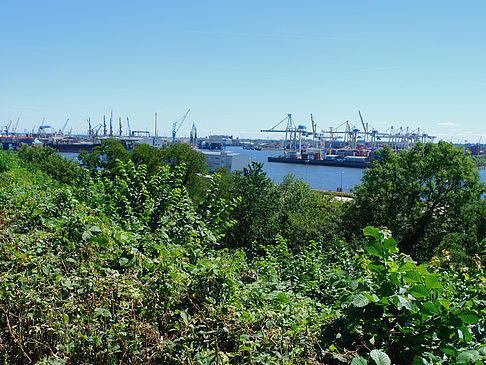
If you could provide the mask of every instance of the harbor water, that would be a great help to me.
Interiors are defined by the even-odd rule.
[[[335,191],[342,186],[342,192],[350,192],[355,185],[359,184],[363,174],[364,169],[327,166],[322,166],[268,162],[267,157],[281,155],[283,151],[267,151],[245,150],[240,147],[228,147],[229,150],[247,155],[249,155],[250,161],[261,162],[265,163],[263,169],[274,182],[280,183],[286,175],[290,173],[294,174],[297,179],[301,179],[306,182],[314,189]],[[479,172],[482,182],[486,183],[486,169],[480,169]]]
[[[243,154],[248,156],[250,161],[259,162],[263,163],[263,169],[269,177],[276,183],[281,183],[287,174],[292,173],[297,179],[301,179],[307,183],[314,189],[335,191],[342,186],[342,192],[350,192],[352,188],[360,182],[364,169],[327,166],[322,166],[267,162],[268,156],[279,156],[283,151],[266,151],[246,150],[240,147],[227,147],[228,150]],[[486,169],[481,169],[479,172],[482,182],[486,183]],[[62,153],[63,156],[71,158],[77,157],[78,153]]]
[[[276,183],[282,182],[285,176],[291,173],[298,179],[301,179],[307,183],[314,189],[335,191],[342,186],[342,192],[349,192],[353,186],[359,183],[363,173],[363,169],[355,168],[348,168],[329,166],[321,166],[313,165],[267,162],[268,157],[281,155],[283,151],[270,151],[264,150],[260,151],[252,150],[246,150],[240,147],[229,147],[226,149],[243,154],[248,155],[251,161],[264,163],[263,169],[272,180]]]

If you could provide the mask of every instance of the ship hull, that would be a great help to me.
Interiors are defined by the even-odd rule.
[[[346,167],[355,168],[365,168],[370,167],[370,162],[366,161],[363,162],[359,161],[330,160],[317,160],[296,158],[278,157],[268,157],[268,162],[288,163],[295,164],[315,165],[326,166]]]
[[[100,146],[100,144],[92,143],[67,143],[65,144],[48,144],[45,146],[51,147],[57,150],[62,153],[62,152],[69,153],[78,153],[83,150],[83,151],[92,152],[94,147],[99,146]]]

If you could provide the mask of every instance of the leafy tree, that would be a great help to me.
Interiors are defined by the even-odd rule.
[[[486,155],[474,155],[476,156],[471,156],[476,166],[485,168],[484,167],[486,166]]]
[[[16,167],[18,164],[18,160],[14,154],[9,150],[5,151],[2,149],[2,145],[0,145],[0,173],[4,172]]]
[[[236,171],[234,175],[234,184],[229,195],[236,197],[241,196],[241,202],[235,210],[233,217],[237,222],[229,231],[226,237],[226,242],[229,246],[238,247],[248,247],[255,241],[259,244],[266,244],[275,242],[276,233],[279,233],[280,213],[280,208],[281,202],[279,198],[279,193],[275,185],[263,170],[263,164],[252,162],[249,166],[241,171]]]
[[[83,151],[79,154],[79,158],[84,166],[92,172],[96,171],[100,169],[104,169],[106,173],[113,173],[117,165],[117,160],[124,162],[131,158],[131,152],[126,150],[118,139],[114,138],[109,138],[102,141],[102,144],[93,148],[93,153],[88,153]]]
[[[458,219],[459,223],[458,226],[463,227],[462,231],[457,230],[446,235],[440,244],[437,251],[448,250],[454,262],[461,262],[465,264],[469,264],[471,256],[486,249],[486,200],[482,199],[467,206],[465,206]]]
[[[400,243],[402,251],[417,258],[424,259],[432,256],[433,252],[447,233],[462,232],[465,227],[461,219],[461,213],[464,208],[479,200],[484,188],[470,158],[465,154],[448,143],[442,142],[438,144],[418,144],[410,150],[394,154],[389,147],[378,152],[372,164],[372,168],[365,170],[361,183],[355,190],[355,199],[349,206],[347,214],[348,226],[354,225],[355,232],[366,225],[385,226],[389,228]]]
[[[161,150],[155,147],[151,146],[147,144],[137,144],[133,149],[133,154],[131,158],[133,162],[137,165],[141,165],[142,164],[146,165],[148,175],[154,175],[162,165],[164,165],[161,154]]]
[[[333,201],[332,197],[320,194],[320,192],[312,190],[309,185],[301,180],[297,180],[293,174],[288,174],[278,186],[279,191],[282,203],[281,212],[281,233],[288,241],[289,246],[295,250],[307,246],[310,241],[319,241],[323,243],[329,243],[339,237],[341,231],[342,207],[342,203],[337,201]]]
[[[55,149],[48,147],[32,147],[25,145],[23,145],[18,152],[19,159],[25,164],[31,167],[42,171],[59,182],[71,185],[82,184],[85,182],[88,177],[85,169],[83,169],[77,161],[60,156]]]
[[[204,177],[200,176],[208,173],[206,158],[204,154],[193,149],[187,144],[177,143],[169,147],[164,148],[160,150],[160,156],[161,160],[172,168],[185,164],[186,167],[181,181],[188,191],[190,196],[198,202],[201,196],[205,195],[205,191],[208,186]]]
[[[234,223],[228,218],[238,201],[227,202],[218,198],[216,193],[217,187],[217,181],[208,192],[208,202],[207,209],[199,214],[195,209],[182,183],[185,167],[184,163],[173,170],[166,166],[161,167],[155,175],[148,176],[146,166],[142,164],[137,166],[130,160],[126,163],[117,160],[117,173],[112,179],[104,178],[102,182],[103,186],[101,198],[104,202],[104,209],[114,220],[120,223],[126,228],[147,229],[153,232],[163,230],[168,237],[176,236],[182,240],[187,236],[201,236],[200,240],[215,241]]]

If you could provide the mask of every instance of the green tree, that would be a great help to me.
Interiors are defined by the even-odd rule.
[[[32,168],[40,170],[59,182],[71,185],[82,185],[88,177],[85,169],[81,167],[77,161],[62,157],[55,149],[48,147],[32,147],[25,145],[23,145],[18,152],[18,158],[26,165]]]
[[[275,185],[263,170],[263,164],[252,162],[249,166],[241,171],[236,171],[234,175],[234,183],[229,195],[236,197],[241,196],[241,202],[236,208],[232,216],[237,222],[229,231],[226,237],[226,244],[235,247],[249,247],[254,242],[261,244],[268,244],[273,243],[280,229],[280,208],[281,202],[279,198],[279,193]]]
[[[470,158],[462,151],[455,148],[450,143],[440,142],[437,144],[418,144],[411,149],[394,154],[389,147],[378,152],[372,164],[372,168],[365,170],[361,184],[356,187],[354,200],[349,206],[347,214],[348,226],[354,225],[355,232],[368,225],[388,227],[400,243],[402,251],[420,259],[426,259],[432,256],[434,250],[448,233],[464,231],[464,226],[461,220],[461,212],[469,205],[479,200],[484,188]]]
[[[92,172],[96,171],[99,169],[104,169],[106,173],[113,173],[117,165],[117,160],[124,162],[126,162],[130,159],[132,154],[124,148],[119,139],[115,138],[110,138],[103,140],[102,144],[93,148],[93,152],[89,153],[83,151],[79,154],[79,158],[84,166]]]
[[[328,195],[324,195],[317,191],[312,190],[309,185],[301,180],[297,180],[293,174],[288,174],[278,186],[281,202],[282,200],[281,215],[281,233],[288,241],[289,246],[293,249],[299,249],[308,245],[310,241],[319,241],[323,243],[329,243],[340,237],[342,214],[342,203],[338,201],[334,201],[332,197]]]
[[[197,202],[204,195],[208,185],[203,176],[208,173],[206,158],[204,154],[193,149],[187,144],[177,143],[171,146],[161,149],[160,154],[161,160],[172,168],[185,164],[186,167],[182,179],[183,184],[186,188],[190,196]]]
[[[161,150],[155,147],[151,146],[147,144],[137,144],[133,149],[133,154],[131,158],[135,165],[139,165],[144,164],[147,168],[147,173],[150,175],[154,175],[162,165],[164,165],[161,154]]]
[[[0,173],[7,171],[18,166],[18,160],[15,154],[11,153],[13,152],[9,150],[4,151],[2,148],[2,145],[0,145]]]

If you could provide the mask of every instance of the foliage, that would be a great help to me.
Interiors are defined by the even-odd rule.
[[[238,222],[228,231],[225,242],[229,247],[251,247],[252,243],[267,244],[273,242],[276,236],[279,232],[280,214],[280,207],[281,203],[278,191],[274,184],[266,175],[263,171],[263,164],[252,162],[249,166],[241,171],[235,171],[233,186],[229,196],[241,197],[241,202],[235,210],[232,217]]]
[[[1,147],[2,147],[0,144],[0,173],[10,170],[18,166],[18,160],[12,151],[8,150],[4,151]]]
[[[185,174],[185,164],[171,170],[168,166],[161,167],[156,175],[148,177],[146,165],[135,166],[130,159],[125,164],[119,161],[115,174],[112,179],[104,178],[102,182],[102,192],[98,199],[104,202],[103,208],[114,220],[126,229],[147,230],[160,232],[173,240],[184,240],[191,232],[192,238],[205,239],[213,243],[229,228],[235,223],[227,218],[237,204],[237,200],[227,203],[217,197],[217,179],[207,194],[206,209],[198,216],[183,184],[183,178]]]
[[[156,174],[161,166],[164,164],[162,160],[161,154],[161,150],[155,147],[151,146],[147,144],[137,144],[133,149],[131,159],[135,165],[146,165],[147,169],[147,172],[149,176]]]
[[[370,240],[366,247],[366,254],[361,256],[359,260],[365,269],[365,275],[357,280],[354,291],[341,304],[345,310],[345,316],[339,318],[325,327],[322,334],[322,347],[331,351],[325,355],[330,356],[333,351],[345,355],[347,350],[365,357],[370,349],[382,350],[394,363],[421,364],[449,363],[454,362],[461,363],[465,359],[482,363],[486,358],[486,348],[484,332],[484,316],[486,312],[486,291],[484,285],[486,279],[481,269],[472,276],[451,275],[451,266],[446,267],[418,265],[407,255],[399,253],[395,240],[390,236],[390,232],[368,227],[362,231]],[[372,353],[368,354],[376,361]],[[465,289],[468,295],[464,296]]]
[[[86,171],[81,167],[77,161],[60,156],[55,149],[48,147],[31,147],[27,145],[23,145],[18,152],[18,157],[27,167],[37,169],[45,173],[61,183],[72,185],[80,185],[86,182],[88,178]]]
[[[216,200],[217,192],[208,194],[208,211],[202,213],[207,229],[201,232],[197,226],[183,221],[184,216],[195,214],[184,199],[173,199],[181,183],[173,182],[166,213],[174,212],[172,231],[186,230],[183,235],[171,235],[168,230],[159,229],[153,232],[140,226],[147,209],[136,211],[130,208],[138,219],[131,224],[118,221],[121,216],[118,211],[94,204],[90,206],[76,199],[70,188],[54,183],[43,174],[33,175],[25,170],[12,170],[3,175],[0,185],[0,197],[3,209],[0,215],[0,224],[4,233],[0,241],[0,355],[5,363],[43,362],[74,363],[232,363],[279,364],[303,361],[314,356],[314,334],[321,320],[318,308],[312,300],[287,291],[278,276],[264,275],[250,279],[249,275],[253,270],[242,252],[215,251],[205,245],[225,229],[228,203]],[[140,198],[140,194],[129,195],[131,189],[147,190],[147,183],[142,180],[143,168],[119,162],[119,173],[112,180],[123,187],[123,180],[130,187],[120,193],[131,204]],[[93,184],[92,204],[99,197],[107,198],[109,191],[101,184]],[[149,199],[140,203],[147,208]],[[23,219],[29,216],[34,218],[27,222]]]
[[[185,164],[186,167],[183,172],[182,181],[192,199],[195,199],[197,204],[199,199],[203,196],[208,185],[205,178],[201,176],[207,173],[206,159],[203,153],[198,152],[192,149],[186,144],[182,144],[178,143],[171,146],[160,149],[144,144],[140,144],[134,147],[133,152],[127,151],[118,139],[113,138],[109,138],[103,141],[101,145],[94,148],[92,154],[82,150],[78,158],[82,161],[83,166],[90,170],[93,177],[101,173],[105,176],[116,174],[117,160],[124,162],[131,160],[137,165],[145,165],[148,176],[156,175],[160,168],[164,166],[169,166],[173,169],[177,169],[181,164]]]
[[[309,241],[314,241],[330,243],[339,239],[341,235],[343,205],[341,202],[334,200],[332,196],[324,195],[317,191],[312,190],[309,185],[302,181],[295,178],[292,174],[288,174],[278,186],[279,191],[282,203],[281,208],[281,235],[287,239],[293,250],[298,250],[308,245]]]
[[[486,165],[486,155],[475,155],[470,157],[472,158],[474,164],[478,167],[480,167],[484,168]]]
[[[131,158],[131,153],[125,149],[119,139],[115,138],[108,138],[102,141],[101,145],[94,147],[92,152],[81,151],[78,158],[82,162],[83,166],[89,170],[94,175],[97,171],[102,170],[106,174],[111,174],[117,165],[117,160],[124,162]]]
[[[475,254],[480,253],[486,246],[486,200],[482,199],[464,207],[463,208],[458,218],[459,225],[464,230],[457,232],[447,232],[439,246],[437,252],[445,250],[450,251],[454,262],[467,263],[469,258]]]
[[[175,168],[183,163],[186,167],[181,181],[188,191],[190,196],[194,199],[196,204],[199,202],[198,199],[203,196],[207,187],[206,178],[200,175],[206,175],[208,172],[206,158],[204,154],[193,149],[188,144],[176,143],[174,145],[166,147],[160,150],[160,157],[164,163],[168,165],[172,168]]]
[[[348,210],[347,226],[354,226],[356,230],[367,225],[384,226],[392,231],[404,252],[421,259],[428,259],[447,233],[460,232],[465,228],[460,224],[461,210],[479,199],[484,187],[469,157],[448,143],[441,142],[437,144],[418,144],[408,151],[404,151],[395,154],[388,147],[378,153],[370,169],[365,170],[362,180],[362,184],[357,186],[354,199]]]
[[[24,163],[28,168],[13,167],[0,174],[0,357],[4,363],[16,363],[251,364],[392,364],[482,363],[486,356],[486,281],[480,255],[484,253],[485,211],[484,199],[462,207],[454,221],[464,228],[460,233],[443,224],[442,254],[420,265],[399,251],[389,231],[366,227],[366,250],[354,251],[355,242],[343,242],[341,209],[347,205],[312,191],[309,186],[289,175],[281,185],[273,184],[257,163],[240,173],[215,175],[205,183],[196,205],[183,183],[187,165],[170,166],[163,163],[150,173],[144,163],[153,150],[142,147],[138,159],[115,160],[107,174],[93,173],[94,179],[72,181],[69,185],[54,180],[39,161],[49,160],[49,150],[36,150],[40,155]],[[458,257],[468,265],[458,266]],[[463,244],[471,250],[459,250]]]

